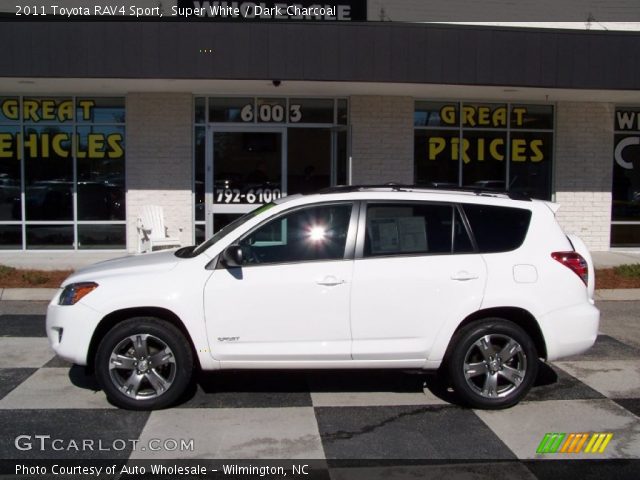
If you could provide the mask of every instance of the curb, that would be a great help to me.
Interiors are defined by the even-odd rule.
[[[0,288],[0,301],[50,301],[59,289],[53,288]],[[594,297],[596,301],[640,301],[640,287],[633,289],[606,289],[596,290]]]
[[[50,301],[59,289],[53,288],[2,288],[0,291],[0,301]]]

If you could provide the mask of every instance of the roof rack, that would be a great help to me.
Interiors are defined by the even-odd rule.
[[[523,193],[489,188],[476,187],[442,186],[425,186],[402,184],[390,182],[385,184],[342,185],[330,187],[320,190],[316,193],[322,194],[359,192],[384,189],[388,191],[417,192],[435,192],[433,191],[443,192],[447,191],[473,193],[477,195],[483,195],[487,196],[496,195],[503,195],[513,200],[531,201],[531,198]]]

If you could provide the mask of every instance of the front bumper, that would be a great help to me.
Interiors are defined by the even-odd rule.
[[[578,354],[587,350],[595,343],[598,333],[600,314],[599,310],[592,303],[585,303],[551,312],[538,319],[546,342],[547,352],[547,360],[552,361],[560,358]]]
[[[101,314],[80,302],[71,306],[59,306],[58,301],[61,290],[54,298],[47,308],[46,325],[46,330],[50,345],[57,355],[66,360],[78,365],[87,365],[89,348],[92,337],[101,319]]]

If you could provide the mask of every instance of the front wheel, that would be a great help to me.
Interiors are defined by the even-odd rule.
[[[454,390],[465,403],[474,408],[491,409],[507,408],[516,404],[526,395],[536,379],[538,367],[538,358],[535,346],[526,332],[515,324],[509,321],[495,318],[475,322],[463,328],[452,337],[451,349],[446,362],[446,369]]]
[[[122,408],[136,410],[149,410],[163,408],[173,404],[183,394],[191,379],[193,367],[193,357],[190,346],[181,331],[173,325],[159,319],[148,317],[138,317],[126,320],[114,326],[105,336],[99,345],[95,359],[96,376],[111,403]]]

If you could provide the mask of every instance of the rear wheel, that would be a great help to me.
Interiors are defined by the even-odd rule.
[[[475,322],[463,328],[452,337],[451,349],[446,362],[446,369],[454,390],[465,403],[475,408],[492,409],[506,408],[514,405],[525,396],[535,381],[538,368],[538,357],[534,343],[524,330],[512,322],[502,319],[495,318]]]
[[[95,362],[96,375],[100,384],[110,401],[115,405],[126,409],[147,410],[163,408],[172,404],[183,394],[191,379],[193,367],[193,358],[190,345],[180,330],[171,324],[156,318],[146,317],[139,317],[126,320],[114,326],[105,336],[98,347]]]

